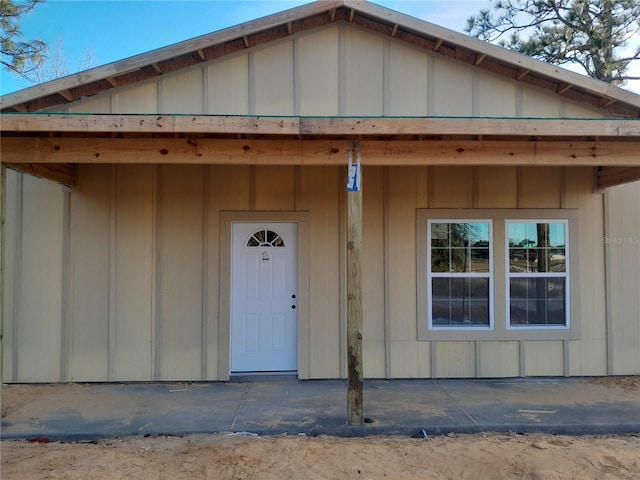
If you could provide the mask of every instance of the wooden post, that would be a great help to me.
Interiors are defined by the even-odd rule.
[[[350,179],[353,183],[348,185],[347,228],[347,358],[348,392],[347,397],[348,419],[348,425],[361,425],[363,421],[363,387],[362,364],[362,283],[361,260],[362,236],[362,194],[360,172],[360,155],[359,144],[356,143],[353,148],[357,154],[357,168],[351,164],[353,151],[350,147]]]
[[[6,168],[4,163],[0,163],[0,413],[2,409],[3,359],[4,351],[4,300],[5,254],[5,227],[6,205]]]

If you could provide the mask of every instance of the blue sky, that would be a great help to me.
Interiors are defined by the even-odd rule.
[[[83,62],[90,47],[93,51],[92,67],[99,66],[195,37],[307,3],[309,0],[72,0],[47,0],[21,19],[22,31],[26,39],[37,38],[52,46],[62,42],[69,73],[84,69]],[[376,4],[458,31],[462,33],[468,17],[490,6],[490,0],[372,0]],[[0,68],[0,95],[33,86],[26,80]]]
[[[238,24],[307,3],[311,0],[74,0],[48,0],[38,6],[21,20],[22,31],[26,39],[39,38],[51,46],[62,41],[70,73],[79,70],[88,49],[92,46],[94,60],[91,66],[99,66]],[[489,0],[440,1],[430,0],[376,0],[375,3],[461,32],[469,15],[489,6]],[[31,86],[30,82],[2,69],[0,76],[0,93],[5,94]]]

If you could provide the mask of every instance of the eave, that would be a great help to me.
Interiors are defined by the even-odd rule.
[[[322,0],[153,51],[55,80],[0,97],[0,109],[4,112],[34,112],[49,108],[58,108],[75,101],[160,76],[306,31],[339,22],[348,23],[455,60],[529,86],[534,86],[554,93],[565,99],[580,102],[608,112],[613,116],[640,118],[640,96],[605,83],[550,65],[467,36],[365,1],[339,0]]]

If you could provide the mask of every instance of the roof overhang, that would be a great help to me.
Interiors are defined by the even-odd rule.
[[[265,43],[338,22],[349,23],[475,67],[529,85],[545,89],[573,101],[578,101],[609,112],[614,116],[640,118],[640,95],[613,86],[513,52],[505,49],[365,1],[353,0],[321,0],[140,55],[88,70],[0,97],[0,107],[3,111],[32,112],[58,107],[117,88],[164,75],[185,68],[254,47]]]
[[[640,119],[532,119],[510,118],[360,117],[276,117],[185,115],[17,114],[2,114],[0,143],[3,163],[10,167],[69,185],[75,183],[75,165],[93,163],[124,164],[229,164],[254,165],[347,165],[349,142],[358,137],[362,145],[362,164],[367,165],[476,165],[545,166],[589,166],[598,168],[598,187],[603,188],[640,179]]]

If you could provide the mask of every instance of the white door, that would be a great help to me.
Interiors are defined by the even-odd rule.
[[[232,223],[232,230],[231,372],[254,372],[297,371],[297,223]]]

